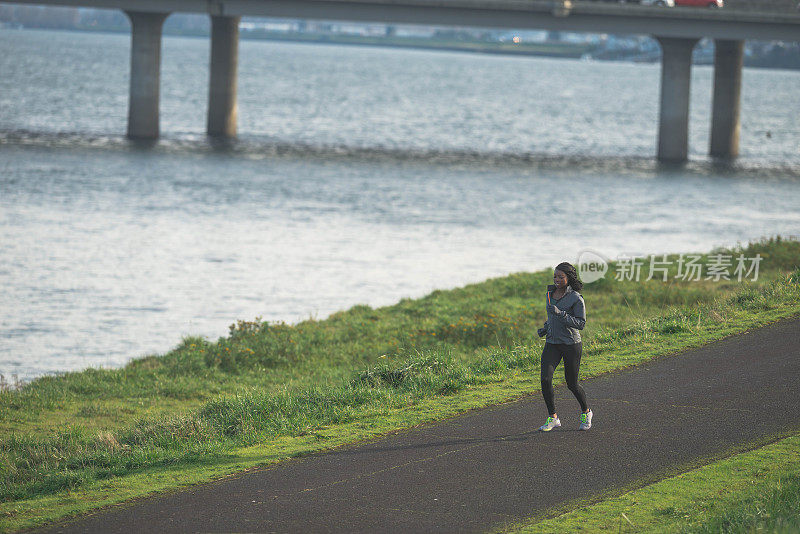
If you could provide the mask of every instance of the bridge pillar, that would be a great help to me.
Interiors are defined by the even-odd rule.
[[[699,39],[656,37],[662,48],[662,58],[659,131],[657,159],[661,161],[682,162],[687,159],[688,147],[688,130],[692,52]]]
[[[709,154],[714,157],[725,158],[733,158],[738,155],[740,126],[740,99],[744,41],[740,40],[719,40],[715,41],[715,59],[713,104],[711,134]]]
[[[156,139],[159,134],[159,91],[162,24],[169,14],[126,11],[132,27],[131,64],[128,125],[127,137],[139,139]]]
[[[237,128],[237,76],[239,29],[240,16],[211,16],[211,43],[210,66],[209,99],[207,121],[207,132],[209,136],[235,137]]]

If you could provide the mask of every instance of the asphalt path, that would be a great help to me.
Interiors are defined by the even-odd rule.
[[[54,532],[303,532],[483,532],[508,522],[522,520],[558,505],[681,470],[707,458],[719,456],[745,444],[763,443],[800,427],[800,318],[793,318],[637,366],[582,382],[595,415],[591,431],[578,431],[578,404],[564,385],[556,389],[556,405],[563,427],[545,434],[537,431],[547,415],[540,394],[396,434],[374,441],[285,462],[270,468],[117,507],[50,529]]]

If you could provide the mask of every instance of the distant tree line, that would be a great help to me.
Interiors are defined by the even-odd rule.
[[[80,23],[80,13],[78,8],[60,7],[22,6],[6,5],[0,5],[0,22],[15,24],[27,27],[58,29],[75,29]]]
[[[0,22],[21,27],[49,29],[90,29],[112,31],[127,31],[131,28],[128,18],[122,11],[113,9],[97,9],[47,6],[24,6],[4,4],[0,4]],[[210,30],[209,16],[198,14],[172,14],[165,22],[164,29],[166,33],[208,34]]]

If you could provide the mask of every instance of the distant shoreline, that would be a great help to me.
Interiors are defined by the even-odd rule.
[[[240,32],[240,40],[359,46],[365,46],[499,55],[544,57],[568,59],[588,59],[594,61],[613,61],[631,63],[655,63],[660,61],[660,55],[655,53],[647,54],[632,50],[605,51],[596,45],[584,43],[545,42],[539,43],[518,43],[490,42],[398,37],[376,37],[352,35],[289,33],[255,31],[253,32]],[[789,70],[800,70],[800,58],[794,63],[785,63],[769,57],[745,57],[744,67]],[[48,31],[62,31],[90,33],[130,34],[130,30],[112,27],[46,28],[36,28],[30,27],[12,28],[0,26],[0,29]],[[210,33],[199,31],[177,31],[165,29],[163,36],[208,38]],[[695,57],[694,65],[705,65],[714,64],[709,59]],[[591,55],[598,52],[599,56]]]
[[[328,44],[419,49],[439,51],[470,52],[475,53],[517,56],[521,55],[528,56],[558,57],[570,59],[578,59],[597,48],[593,45],[569,43],[538,43],[516,44],[469,41],[454,41],[416,38],[418,39],[382,37],[345,36],[341,35],[308,35],[288,34],[250,35],[240,34],[241,39],[252,40],[263,40],[285,42],[299,42],[315,44]]]
[[[509,55],[533,55],[549,57],[560,57],[577,59],[597,48],[593,45],[577,43],[528,43],[518,44],[490,42],[443,40],[420,38],[388,37],[374,37],[350,35],[324,34],[296,34],[258,31],[260,32],[240,32],[240,40],[255,41],[270,41],[299,43],[386,47],[391,48],[404,48]],[[61,31],[87,33],[130,34],[130,29],[85,27],[79,28],[43,28],[23,27],[21,28],[1,28],[6,29],[44,31]],[[172,37],[186,37],[207,38],[211,35],[207,32],[171,31],[165,29],[162,35]]]

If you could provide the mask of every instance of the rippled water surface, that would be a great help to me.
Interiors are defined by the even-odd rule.
[[[741,157],[733,166],[706,159],[712,69],[694,68],[689,165],[663,168],[654,162],[659,66],[247,41],[241,42],[238,141],[222,146],[204,139],[208,43],[202,39],[164,38],[161,111],[162,140],[154,146],[141,146],[124,140],[127,105],[129,36],[0,30],[0,374],[30,378],[47,372],[120,365],[132,358],[168,350],[184,335],[221,336],[236,319],[298,320],[365,303],[375,306],[508,273],[550,267],[588,247],[612,257],[623,252],[657,253],[698,251],[778,233],[800,234],[800,72],[749,69],[744,72]]]

